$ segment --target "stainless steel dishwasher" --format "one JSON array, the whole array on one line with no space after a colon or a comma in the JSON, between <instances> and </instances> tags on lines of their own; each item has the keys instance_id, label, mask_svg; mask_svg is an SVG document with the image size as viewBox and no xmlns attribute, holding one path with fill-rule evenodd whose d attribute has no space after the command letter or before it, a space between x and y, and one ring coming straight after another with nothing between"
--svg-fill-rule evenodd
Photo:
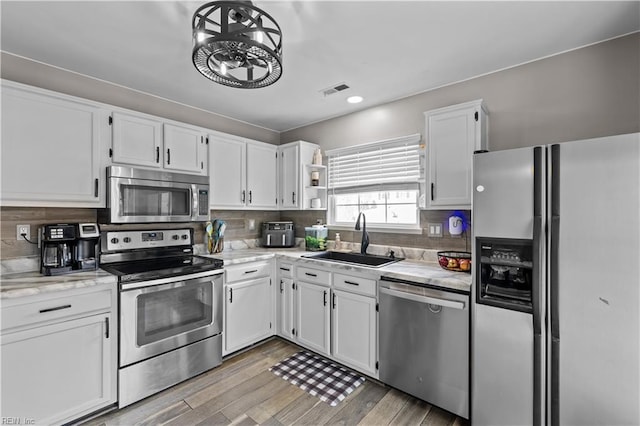
<instances>
[{"instance_id":1,"label":"stainless steel dishwasher","mask_svg":"<svg viewBox=\"0 0 640 426\"><path fill-rule=\"evenodd\" d=\"M468 419L469 414L469 294L464 292L444 291L416 283L383 276L380 281L379 298L379 350L380 360L379 369L380 381L439 407Z\"/></svg>"}]
</instances>

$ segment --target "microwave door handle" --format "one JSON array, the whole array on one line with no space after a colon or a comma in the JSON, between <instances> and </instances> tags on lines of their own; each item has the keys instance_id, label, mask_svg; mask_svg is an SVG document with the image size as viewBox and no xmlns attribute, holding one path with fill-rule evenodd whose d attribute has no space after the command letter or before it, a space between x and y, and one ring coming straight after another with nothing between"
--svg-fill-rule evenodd
<instances>
[{"instance_id":1,"label":"microwave door handle","mask_svg":"<svg viewBox=\"0 0 640 426\"><path fill-rule=\"evenodd\" d=\"M197 185L193 184L191 186L191 196L192 201L191 206L191 220L195 221L196 220L197 220L199 208L198 195Z\"/></svg>"},{"instance_id":2,"label":"microwave door handle","mask_svg":"<svg viewBox=\"0 0 640 426\"><path fill-rule=\"evenodd\" d=\"M267 234L267 246L270 246L271 244L271 234Z\"/></svg>"},{"instance_id":3,"label":"microwave door handle","mask_svg":"<svg viewBox=\"0 0 640 426\"><path fill-rule=\"evenodd\" d=\"M285 246L286 244L286 236L283 232L282 237L282 246Z\"/></svg>"}]
</instances>

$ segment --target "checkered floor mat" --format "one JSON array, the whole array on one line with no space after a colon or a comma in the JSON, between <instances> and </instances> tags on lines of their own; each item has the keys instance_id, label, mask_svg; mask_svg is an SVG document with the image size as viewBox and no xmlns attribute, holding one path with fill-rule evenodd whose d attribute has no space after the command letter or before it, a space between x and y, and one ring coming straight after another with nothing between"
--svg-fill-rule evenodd
<instances>
[{"instance_id":1,"label":"checkered floor mat","mask_svg":"<svg viewBox=\"0 0 640 426\"><path fill-rule=\"evenodd\" d=\"M360 385L366 381L364 377L354 373L319 356L305 351L300 351L270 368L270 371L306 391L310 394L319 398L330 405L335 406L344 399Z\"/></svg>"}]
</instances>

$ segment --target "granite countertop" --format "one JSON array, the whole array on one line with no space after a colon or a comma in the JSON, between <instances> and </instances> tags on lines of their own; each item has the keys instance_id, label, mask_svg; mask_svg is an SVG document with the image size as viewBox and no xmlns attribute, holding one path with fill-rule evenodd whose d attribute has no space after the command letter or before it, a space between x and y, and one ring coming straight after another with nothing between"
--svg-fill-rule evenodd
<instances>
[{"instance_id":1,"label":"granite countertop","mask_svg":"<svg viewBox=\"0 0 640 426\"><path fill-rule=\"evenodd\" d=\"M42 275L38 272L30 272L7 274L2 275L0 283L0 299L8 299L29 296L43 293L54 292L78 288L88 287L103 284L117 284L117 277L103 270L96 271L72 273L72 274L53 276L46 276Z\"/></svg>"},{"instance_id":2,"label":"granite countertop","mask_svg":"<svg viewBox=\"0 0 640 426\"><path fill-rule=\"evenodd\" d=\"M55 276L43 276L39 272L3 273L0 282L0 299L9 299L104 284L117 284L117 277L103 270L84 272ZM378 268L335 262L331 262L332 269L338 269L346 272L363 273L379 277L383 276L463 291L470 292L471 280L471 275L467 273L446 271L435 262L406 259L402 261ZM273 248L254 248L235 250L228 250L221 253L203 256L218 258L224 261L225 266L275 258L275 257L295 259L319 267L326 267L328 262L304 257L312 253L296 247L291 249Z\"/></svg>"},{"instance_id":3,"label":"granite countertop","mask_svg":"<svg viewBox=\"0 0 640 426\"><path fill-rule=\"evenodd\" d=\"M471 282L471 274L467 273L448 271L441 268L437 262L432 262L406 259L383 267L376 268L337 262L331 262L331 268L340 269L346 272L367 273L379 277L383 276L462 291L470 292ZM278 257L293 258L317 266L327 266L327 261L302 257L312 253L308 251L304 251L299 248L287 249L265 249L255 248L253 249L225 251L219 254L205 255L224 260L225 266L250 262Z\"/></svg>"}]
</instances>

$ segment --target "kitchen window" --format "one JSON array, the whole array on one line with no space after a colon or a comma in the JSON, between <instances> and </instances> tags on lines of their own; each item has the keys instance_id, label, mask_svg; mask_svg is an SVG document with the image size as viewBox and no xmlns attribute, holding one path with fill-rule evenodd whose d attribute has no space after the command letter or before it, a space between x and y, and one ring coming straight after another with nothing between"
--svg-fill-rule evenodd
<instances>
[{"instance_id":1,"label":"kitchen window","mask_svg":"<svg viewBox=\"0 0 640 426\"><path fill-rule=\"evenodd\" d=\"M420 134L410 136L328 151L328 175L329 201L328 220L329 224L338 227L353 227L359 212L365 213L368 228L392 231L396 230L403 231L420 228L419 219L420 182L424 168L421 163L420 148Z\"/></svg>"}]
</instances>

